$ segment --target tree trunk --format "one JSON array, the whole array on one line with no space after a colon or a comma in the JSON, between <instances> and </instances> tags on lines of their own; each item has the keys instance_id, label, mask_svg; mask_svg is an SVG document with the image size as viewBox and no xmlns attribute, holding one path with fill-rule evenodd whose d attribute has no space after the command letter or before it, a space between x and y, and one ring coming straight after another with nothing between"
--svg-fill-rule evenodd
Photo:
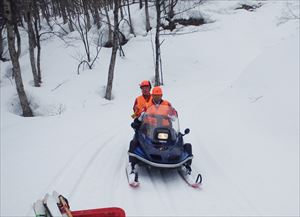
<instances>
[{"instance_id":1,"label":"tree trunk","mask_svg":"<svg viewBox=\"0 0 300 217\"><path fill-rule=\"evenodd\" d=\"M108 4L107 6L107 1L105 1L105 5L104 8L107 20L108 26L108 42L111 43L113 39L113 35L111 27L110 19L108 13L108 8L107 10Z\"/></svg>"},{"instance_id":2,"label":"tree trunk","mask_svg":"<svg viewBox=\"0 0 300 217\"><path fill-rule=\"evenodd\" d=\"M84 14L86 22L86 27L87 31L91 29L91 25L90 16L88 11L88 7L87 2L83 0L83 4Z\"/></svg>"},{"instance_id":3,"label":"tree trunk","mask_svg":"<svg viewBox=\"0 0 300 217\"><path fill-rule=\"evenodd\" d=\"M68 5L67 3L66 8L68 20L68 24L70 32L73 32L74 30L72 16L70 10L71 10L70 7L71 7L69 3Z\"/></svg>"},{"instance_id":4,"label":"tree trunk","mask_svg":"<svg viewBox=\"0 0 300 217\"><path fill-rule=\"evenodd\" d=\"M168 26L168 30L169 28L171 32L172 31L176 28L176 22L175 24L173 17L174 19L175 14L174 9L176 5L178 2L178 0L171 0L168 6L169 10L168 8L168 11L166 15L167 15L166 21L167 19L169 23Z\"/></svg>"},{"instance_id":5,"label":"tree trunk","mask_svg":"<svg viewBox=\"0 0 300 217\"><path fill-rule=\"evenodd\" d=\"M50 23L50 14L49 10L48 3L45 2L45 0L40 0L40 2L39 0L40 4L42 15L46 20L47 23L51 30L52 32L53 28Z\"/></svg>"},{"instance_id":6,"label":"tree trunk","mask_svg":"<svg viewBox=\"0 0 300 217\"><path fill-rule=\"evenodd\" d=\"M38 81L40 85L42 83L42 79L40 63L41 52L40 37L39 31L37 23L39 22L35 19L34 23L35 29L36 40L37 50L37 71Z\"/></svg>"},{"instance_id":7,"label":"tree trunk","mask_svg":"<svg viewBox=\"0 0 300 217\"><path fill-rule=\"evenodd\" d=\"M27 16L28 31L29 47L30 60L33 77L34 81L34 85L35 87L39 87L40 86L37 71L35 59L35 56L34 51L36 43L35 40L35 36L32 23L33 21L32 10L32 6L30 1L27 6L28 7Z\"/></svg>"},{"instance_id":8,"label":"tree trunk","mask_svg":"<svg viewBox=\"0 0 300 217\"><path fill-rule=\"evenodd\" d=\"M166 13L167 15L167 9L165 0L164 2L163 0L161 5L163 9L165 15Z\"/></svg>"},{"instance_id":9,"label":"tree trunk","mask_svg":"<svg viewBox=\"0 0 300 217\"><path fill-rule=\"evenodd\" d=\"M33 19L34 29L35 41L37 48L37 69L38 83L41 84L42 82L41 74L40 59L41 53L40 36L40 32L39 32L41 28L40 23L40 15L38 6L36 1L33 1Z\"/></svg>"},{"instance_id":10,"label":"tree trunk","mask_svg":"<svg viewBox=\"0 0 300 217\"><path fill-rule=\"evenodd\" d=\"M3 56L4 52L3 41L3 34L2 36L3 33L4 25L2 26L0 26L0 61L7 61L5 57Z\"/></svg>"},{"instance_id":11,"label":"tree trunk","mask_svg":"<svg viewBox=\"0 0 300 217\"><path fill-rule=\"evenodd\" d=\"M114 1L110 0L107 1L110 9L113 9L114 3Z\"/></svg>"},{"instance_id":12,"label":"tree trunk","mask_svg":"<svg viewBox=\"0 0 300 217\"><path fill-rule=\"evenodd\" d=\"M16 26L16 22L12 18L12 11L11 0L4 0L3 4L5 9L4 16L8 21L6 27L7 25L7 35L9 51L13 67L13 71L15 76L15 80L16 86L17 91L24 117L32 117L33 113L31 109L25 92L21 75L21 71L19 63L19 57L15 48L15 33L19 33L14 31L14 26Z\"/></svg>"},{"instance_id":13,"label":"tree trunk","mask_svg":"<svg viewBox=\"0 0 300 217\"><path fill-rule=\"evenodd\" d=\"M59 9L61 12L61 13L63 20L63 24L64 24L68 23L68 19L66 11L65 1L64 0L62 1L58 1L59 5Z\"/></svg>"},{"instance_id":14,"label":"tree trunk","mask_svg":"<svg viewBox=\"0 0 300 217\"><path fill-rule=\"evenodd\" d=\"M143 4L142 0L139 0L139 8L142 9L143 5Z\"/></svg>"},{"instance_id":15,"label":"tree trunk","mask_svg":"<svg viewBox=\"0 0 300 217\"><path fill-rule=\"evenodd\" d=\"M98 9L99 7L98 2L97 4L97 0L95 0L93 1L93 5L94 11L93 9L94 24L96 24L98 29L100 29L101 25L101 20Z\"/></svg>"},{"instance_id":16,"label":"tree trunk","mask_svg":"<svg viewBox=\"0 0 300 217\"><path fill-rule=\"evenodd\" d=\"M127 7L129 19L130 31L130 33L134 35L135 36L136 36L134 32L134 30L132 24L131 16L130 9L129 0L127 0Z\"/></svg>"},{"instance_id":17,"label":"tree trunk","mask_svg":"<svg viewBox=\"0 0 300 217\"><path fill-rule=\"evenodd\" d=\"M14 30L16 34L17 40L17 51L18 59L20 57L21 53L21 39L18 28L17 24L15 25L14 26Z\"/></svg>"},{"instance_id":18,"label":"tree trunk","mask_svg":"<svg viewBox=\"0 0 300 217\"><path fill-rule=\"evenodd\" d=\"M55 21L57 18L57 9L55 3L55 1L53 0L51 0L51 7L52 11L51 9L52 15L53 16L54 16Z\"/></svg>"},{"instance_id":19,"label":"tree trunk","mask_svg":"<svg viewBox=\"0 0 300 217\"><path fill-rule=\"evenodd\" d=\"M175 7L178 2L178 0L171 0L170 11L169 9L168 15L170 19L173 19L175 14L174 9Z\"/></svg>"},{"instance_id":20,"label":"tree trunk","mask_svg":"<svg viewBox=\"0 0 300 217\"><path fill-rule=\"evenodd\" d=\"M80 18L80 14L77 14L78 26L79 27L78 30L79 33L82 41L84 45L85 50L87 57L88 62L92 61L91 60L90 53L89 41L88 34L88 30L86 24L83 28L81 25Z\"/></svg>"},{"instance_id":21,"label":"tree trunk","mask_svg":"<svg viewBox=\"0 0 300 217\"><path fill-rule=\"evenodd\" d=\"M114 0L114 6L115 4L114 13L114 24L113 43L112 52L109 69L108 74L108 79L106 89L105 99L111 100L112 98L112 89L114 73L114 69L116 60L116 56L118 47L118 39L119 29L118 16L118 12L120 5L120 0Z\"/></svg>"},{"instance_id":22,"label":"tree trunk","mask_svg":"<svg viewBox=\"0 0 300 217\"><path fill-rule=\"evenodd\" d=\"M148 0L145 0L145 10L146 24L146 30L148 33L151 29L149 15Z\"/></svg>"},{"instance_id":23,"label":"tree trunk","mask_svg":"<svg viewBox=\"0 0 300 217\"><path fill-rule=\"evenodd\" d=\"M161 13L161 4L160 0L156 0L156 4L157 20L156 27L155 44L155 86L159 86L160 84L159 64L160 58L160 49L159 30L161 25L160 21Z\"/></svg>"},{"instance_id":24,"label":"tree trunk","mask_svg":"<svg viewBox=\"0 0 300 217\"><path fill-rule=\"evenodd\" d=\"M59 2L58 1L60 0L52 0L53 7L52 5L53 14L56 20L58 16L60 18L61 17L61 13L59 9Z\"/></svg>"},{"instance_id":25,"label":"tree trunk","mask_svg":"<svg viewBox=\"0 0 300 217\"><path fill-rule=\"evenodd\" d=\"M120 11L121 20L125 19L124 18L123 9L124 8L120 6L119 12Z\"/></svg>"}]
</instances>

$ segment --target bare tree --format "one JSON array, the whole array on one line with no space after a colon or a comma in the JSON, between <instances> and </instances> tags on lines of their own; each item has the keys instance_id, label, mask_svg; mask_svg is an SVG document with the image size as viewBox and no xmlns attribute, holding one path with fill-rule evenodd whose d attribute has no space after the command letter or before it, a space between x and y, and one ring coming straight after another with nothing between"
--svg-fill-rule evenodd
<instances>
[{"instance_id":1,"label":"bare tree","mask_svg":"<svg viewBox=\"0 0 300 217\"><path fill-rule=\"evenodd\" d=\"M120 0L114 0L114 23L113 42L112 53L110 63L108 74L108 79L106 89L105 98L109 100L113 99L112 98L112 91L114 72L115 64L116 60L116 56L118 47L118 43L119 27L118 15L118 11L120 7Z\"/></svg>"},{"instance_id":2,"label":"bare tree","mask_svg":"<svg viewBox=\"0 0 300 217\"><path fill-rule=\"evenodd\" d=\"M72 19L70 11L71 3L70 1L65 0L57 2L59 3L58 6L59 4L59 9L61 12L63 18L63 22L64 24L68 23L69 28L70 32L74 31L74 30L71 19Z\"/></svg>"},{"instance_id":3,"label":"bare tree","mask_svg":"<svg viewBox=\"0 0 300 217\"><path fill-rule=\"evenodd\" d=\"M37 69L38 83L41 84L42 82L41 68L40 64L41 56L41 45L40 40L41 36L40 31L41 27L40 22L40 18L39 9L36 1L33 1L33 15L34 31L35 39L37 50L37 61L36 63Z\"/></svg>"},{"instance_id":4,"label":"bare tree","mask_svg":"<svg viewBox=\"0 0 300 217\"><path fill-rule=\"evenodd\" d=\"M33 13L32 4L32 0L27 0L26 3L26 14L28 29L28 30L29 50L31 67L34 81L34 86L36 87L40 87L36 65L34 49L35 49L36 45L35 35L33 27Z\"/></svg>"},{"instance_id":5,"label":"bare tree","mask_svg":"<svg viewBox=\"0 0 300 217\"><path fill-rule=\"evenodd\" d=\"M148 33L151 29L149 15L149 13L148 0L145 0L145 10L146 24L146 30Z\"/></svg>"},{"instance_id":6,"label":"bare tree","mask_svg":"<svg viewBox=\"0 0 300 217\"><path fill-rule=\"evenodd\" d=\"M105 3L104 7L105 13L107 19L108 29L108 44L110 44L112 43L113 39L113 34L112 32L110 19L108 13L108 4L107 0L104 0L104 5ZM108 46L110 45L106 45Z\"/></svg>"},{"instance_id":7,"label":"bare tree","mask_svg":"<svg viewBox=\"0 0 300 217\"><path fill-rule=\"evenodd\" d=\"M5 39L3 35L4 34L3 32L5 25L4 20L2 16L0 16L0 61L3 61L4 62L9 60L6 58L5 59L5 54L6 52L4 50L4 39Z\"/></svg>"},{"instance_id":8,"label":"bare tree","mask_svg":"<svg viewBox=\"0 0 300 217\"><path fill-rule=\"evenodd\" d=\"M0 11L0 61L4 61L6 59L3 56L4 49L3 42L4 42L3 37L4 21L4 19L2 13L2 9ZM0 8L4 8L3 7L3 3L4 2L0 1Z\"/></svg>"},{"instance_id":9,"label":"bare tree","mask_svg":"<svg viewBox=\"0 0 300 217\"><path fill-rule=\"evenodd\" d=\"M80 62L77 68L77 72L78 76L80 74L79 71L81 66L83 66L83 68L86 64L90 70L93 66L96 60L97 60L100 53L102 47L101 44L102 38L102 34L100 34L99 33L97 42L95 46L96 46L96 54L93 58L92 60L91 58L91 62L89 62L86 60L85 59L81 60L80 61Z\"/></svg>"},{"instance_id":10,"label":"bare tree","mask_svg":"<svg viewBox=\"0 0 300 217\"><path fill-rule=\"evenodd\" d=\"M51 30L53 30L52 27L52 25L50 23L50 14L49 5L50 5L48 1L46 0L39 0L39 4L41 8L42 17L45 18L46 21Z\"/></svg>"},{"instance_id":11,"label":"bare tree","mask_svg":"<svg viewBox=\"0 0 300 217\"><path fill-rule=\"evenodd\" d=\"M134 30L133 27L131 18L130 7L129 0L127 0L127 8L129 20L130 32L132 34L135 36Z\"/></svg>"},{"instance_id":12,"label":"bare tree","mask_svg":"<svg viewBox=\"0 0 300 217\"><path fill-rule=\"evenodd\" d=\"M89 27L85 21L84 17L83 20L83 24L82 26L81 19L81 15L79 14L77 14L77 25L74 25L77 30L79 33L82 41L84 45L85 50L87 58L87 61L90 62L91 60L90 48L90 44L88 35Z\"/></svg>"},{"instance_id":13,"label":"bare tree","mask_svg":"<svg viewBox=\"0 0 300 217\"><path fill-rule=\"evenodd\" d=\"M17 91L24 117L32 117L33 113L30 107L24 88L22 79L20 66L19 61L19 56L17 53L15 46L15 34L19 34L15 30L17 23L14 17L17 11L13 11L13 8L17 8L11 4L13 4L13 0L3 0L3 8L4 10L3 15L7 22L6 23L7 32L8 44L10 56L12 62L14 75L15 75L15 79L16 87Z\"/></svg>"},{"instance_id":14,"label":"bare tree","mask_svg":"<svg viewBox=\"0 0 300 217\"><path fill-rule=\"evenodd\" d=\"M61 16L61 14L59 8L58 4L59 6L59 4L58 0L51 0L52 15L53 17L54 15L54 19L58 19L56 18Z\"/></svg>"},{"instance_id":15,"label":"bare tree","mask_svg":"<svg viewBox=\"0 0 300 217\"><path fill-rule=\"evenodd\" d=\"M175 15L174 9L176 5L178 2L178 0L169 0L169 4L166 7L166 19L169 23L169 27L170 31L173 31L176 27L176 25L173 19Z\"/></svg>"},{"instance_id":16,"label":"bare tree","mask_svg":"<svg viewBox=\"0 0 300 217\"><path fill-rule=\"evenodd\" d=\"M99 13L100 6L99 1L95 0L93 0L92 5L91 4L90 9L93 15L94 23L95 24L96 24L98 29L100 29L101 25L101 19Z\"/></svg>"},{"instance_id":17,"label":"bare tree","mask_svg":"<svg viewBox=\"0 0 300 217\"><path fill-rule=\"evenodd\" d=\"M66 24L68 23L68 19L66 11L66 1L58 1L59 10L61 15L63 19L63 23Z\"/></svg>"},{"instance_id":18,"label":"bare tree","mask_svg":"<svg viewBox=\"0 0 300 217\"><path fill-rule=\"evenodd\" d=\"M161 64L160 55L160 33L159 33L161 25L161 9L162 1L164 0L156 0L155 7L156 5L156 16L157 14L156 21L156 27L155 44L155 86L157 86L161 85L160 74L160 62Z\"/></svg>"},{"instance_id":19,"label":"bare tree","mask_svg":"<svg viewBox=\"0 0 300 217\"><path fill-rule=\"evenodd\" d=\"M90 17L88 9L88 3L90 3L86 0L82 0L82 6L84 13L85 19L84 19L85 21L87 30L90 30L91 28L91 24Z\"/></svg>"},{"instance_id":20,"label":"bare tree","mask_svg":"<svg viewBox=\"0 0 300 217\"><path fill-rule=\"evenodd\" d=\"M119 11L120 11L121 20L125 19L124 18L123 7L121 6L120 7ZM121 5L121 2L120 4Z\"/></svg>"}]
</instances>

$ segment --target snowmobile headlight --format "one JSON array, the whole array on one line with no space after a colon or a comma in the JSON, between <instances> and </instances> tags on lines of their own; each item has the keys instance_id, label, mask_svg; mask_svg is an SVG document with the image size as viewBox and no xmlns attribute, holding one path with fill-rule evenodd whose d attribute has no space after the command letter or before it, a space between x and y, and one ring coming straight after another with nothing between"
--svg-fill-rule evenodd
<instances>
[{"instance_id":1,"label":"snowmobile headlight","mask_svg":"<svg viewBox=\"0 0 300 217\"><path fill-rule=\"evenodd\" d=\"M157 137L159 138L157 139L163 140L167 140L169 135L167 134L169 133L158 133Z\"/></svg>"}]
</instances>

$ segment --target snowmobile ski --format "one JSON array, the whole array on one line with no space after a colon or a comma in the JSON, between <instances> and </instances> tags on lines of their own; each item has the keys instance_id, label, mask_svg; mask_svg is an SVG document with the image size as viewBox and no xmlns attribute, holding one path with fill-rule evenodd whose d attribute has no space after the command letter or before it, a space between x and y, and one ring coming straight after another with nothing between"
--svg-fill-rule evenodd
<instances>
[{"instance_id":1,"label":"snowmobile ski","mask_svg":"<svg viewBox=\"0 0 300 217\"><path fill-rule=\"evenodd\" d=\"M190 186L194 188L199 188L202 182L202 177L200 173L191 172L193 171L190 169L188 169L184 166L178 169L177 170L179 174L186 183Z\"/></svg>"},{"instance_id":2,"label":"snowmobile ski","mask_svg":"<svg viewBox=\"0 0 300 217\"><path fill-rule=\"evenodd\" d=\"M140 183L139 184L138 177L138 172L136 171L136 167L134 170L131 165L132 164L128 164L126 168L126 170L127 180L130 186L134 188L138 187Z\"/></svg>"}]
</instances>

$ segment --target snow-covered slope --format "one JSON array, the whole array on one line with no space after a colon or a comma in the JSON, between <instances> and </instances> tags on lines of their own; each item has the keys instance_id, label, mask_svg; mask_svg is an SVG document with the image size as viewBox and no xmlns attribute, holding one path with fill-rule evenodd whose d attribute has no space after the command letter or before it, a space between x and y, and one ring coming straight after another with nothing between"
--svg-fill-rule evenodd
<instances>
[{"instance_id":1,"label":"snow-covered slope","mask_svg":"<svg viewBox=\"0 0 300 217\"><path fill-rule=\"evenodd\" d=\"M154 74L151 41L155 34L133 38L124 46L126 57L117 59L113 90L114 100L108 101L103 99L111 50L103 49L96 67L91 70L84 70L77 76L77 63L74 57L82 45L77 41L73 47L66 47L62 41L53 38L44 42L43 51L43 85L40 89L32 87L28 54L22 55L21 62L25 88L36 106L35 113L40 115L33 118L23 118L17 115L15 89L5 75L10 67L6 62L1 69L1 216L16 216L33 215L32 203L46 193L55 190L67 197L73 210L112 206L121 206L129 216L267 216L299 216L299 28L299 18L282 22L288 7L285 2L263 1L263 6L252 12L244 10L233 10L239 1L212 1L202 6L203 12L216 22L194 28L183 28L182 32L194 31L190 34L163 35L162 55L164 70L164 97L169 100L178 111L182 130L188 126L192 132L184 138L192 143L195 157L192 165L201 171L204 179L202 188L198 190L188 187L174 171L168 173L155 170L142 171L140 175L141 185L139 189L131 189L126 181L125 170L129 142L133 134L130 115L134 98L140 93L138 83L145 79L152 79ZM289 6L297 4L291 1Z\"/></svg>"}]
</instances>

